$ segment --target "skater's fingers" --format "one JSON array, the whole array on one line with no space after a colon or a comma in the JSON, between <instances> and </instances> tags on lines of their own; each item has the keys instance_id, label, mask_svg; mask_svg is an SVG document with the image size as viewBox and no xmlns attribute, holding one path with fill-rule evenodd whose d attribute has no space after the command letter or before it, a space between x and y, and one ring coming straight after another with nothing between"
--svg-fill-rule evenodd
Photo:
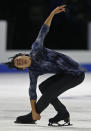
<instances>
[{"instance_id":1,"label":"skater's fingers","mask_svg":"<svg viewBox=\"0 0 91 131\"><path fill-rule=\"evenodd\" d=\"M59 9L66 8L66 5L62 5L64 6L60 6L58 7Z\"/></svg>"},{"instance_id":2,"label":"skater's fingers","mask_svg":"<svg viewBox=\"0 0 91 131\"><path fill-rule=\"evenodd\" d=\"M57 12L55 13L61 12L59 11L64 11L65 10L65 6L59 6L61 7L57 7L55 11Z\"/></svg>"},{"instance_id":3,"label":"skater's fingers","mask_svg":"<svg viewBox=\"0 0 91 131\"><path fill-rule=\"evenodd\" d=\"M65 5L62 5L58 7L63 8L67 6Z\"/></svg>"},{"instance_id":4,"label":"skater's fingers","mask_svg":"<svg viewBox=\"0 0 91 131\"><path fill-rule=\"evenodd\" d=\"M61 12L64 11L65 13L66 9L62 9L60 10Z\"/></svg>"},{"instance_id":5,"label":"skater's fingers","mask_svg":"<svg viewBox=\"0 0 91 131\"><path fill-rule=\"evenodd\" d=\"M42 119L41 118L40 114L38 120Z\"/></svg>"},{"instance_id":6,"label":"skater's fingers","mask_svg":"<svg viewBox=\"0 0 91 131\"><path fill-rule=\"evenodd\" d=\"M61 9L57 11L56 14L60 13L61 12L65 12L67 10L63 9Z\"/></svg>"},{"instance_id":7,"label":"skater's fingers","mask_svg":"<svg viewBox=\"0 0 91 131\"><path fill-rule=\"evenodd\" d=\"M32 115L34 121L35 120L40 120L41 117L40 114L35 113L35 114Z\"/></svg>"}]
</instances>

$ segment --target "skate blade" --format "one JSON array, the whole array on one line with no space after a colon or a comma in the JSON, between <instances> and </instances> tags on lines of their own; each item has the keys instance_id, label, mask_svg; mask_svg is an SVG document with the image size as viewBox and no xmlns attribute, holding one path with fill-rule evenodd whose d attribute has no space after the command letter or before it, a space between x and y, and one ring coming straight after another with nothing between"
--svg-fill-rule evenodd
<instances>
[{"instance_id":1,"label":"skate blade","mask_svg":"<svg viewBox=\"0 0 91 131\"><path fill-rule=\"evenodd\" d=\"M61 126L72 126L74 124L67 123L63 123L65 124L61 124Z\"/></svg>"},{"instance_id":2,"label":"skate blade","mask_svg":"<svg viewBox=\"0 0 91 131\"><path fill-rule=\"evenodd\" d=\"M68 126L72 126L72 124L68 123L61 124L57 123L50 123L47 125L53 127L57 127Z\"/></svg>"}]
</instances>

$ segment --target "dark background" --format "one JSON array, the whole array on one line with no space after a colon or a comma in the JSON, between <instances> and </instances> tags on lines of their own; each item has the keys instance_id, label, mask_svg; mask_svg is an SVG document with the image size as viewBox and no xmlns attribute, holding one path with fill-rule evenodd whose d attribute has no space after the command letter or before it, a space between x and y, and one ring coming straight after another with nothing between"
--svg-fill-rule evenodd
<instances>
[{"instance_id":1,"label":"dark background","mask_svg":"<svg viewBox=\"0 0 91 131\"><path fill-rule=\"evenodd\" d=\"M7 37L7 50L18 50L22 49L23 50L28 49L30 50L32 44L36 38L41 27L44 22L52 10L57 6L62 4L66 4L67 6L66 13L62 13L55 16L53 20L51 25L50 30L45 40L45 43L44 43L47 48L56 49L67 49L79 50L83 49L86 50L88 49L87 32L88 31L87 28L88 23L91 19L91 0L44 0L1 0L0 3L0 20L6 20L8 24Z\"/></svg>"}]
</instances>

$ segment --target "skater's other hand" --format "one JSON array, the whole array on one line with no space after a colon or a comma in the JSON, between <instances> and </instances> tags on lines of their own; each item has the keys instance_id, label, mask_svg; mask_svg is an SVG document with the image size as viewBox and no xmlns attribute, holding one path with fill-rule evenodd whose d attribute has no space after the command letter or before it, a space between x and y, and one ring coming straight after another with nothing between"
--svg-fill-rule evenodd
<instances>
[{"instance_id":1,"label":"skater's other hand","mask_svg":"<svg viewBox=\"0 0 91 131\"><path fill-rule=\"evenodd\" d=\"M41 117L40 114L36 113L32 113L32 116L33 120L40 120Z\"/></svg>"}]
</instances>

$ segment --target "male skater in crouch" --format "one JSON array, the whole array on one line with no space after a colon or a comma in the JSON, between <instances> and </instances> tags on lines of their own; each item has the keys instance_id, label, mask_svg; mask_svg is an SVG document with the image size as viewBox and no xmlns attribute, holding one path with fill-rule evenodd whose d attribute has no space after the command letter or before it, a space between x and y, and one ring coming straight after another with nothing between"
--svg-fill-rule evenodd
<instances>
[{"instance_id":1,"label":"male skater in crouch","mask_svg":"<svg viewBox=\"0 0 91 131\"><path fill-rule=\"evenodd\" d=\"M29 93L30 97L30 101L32 109L32 110L29 114L22 116L17 117L16 121L15 122L17 123L28 124L32 124L36 123L34 122L41 119L40 113L45 109L46 109L49 104L52 104L56 111L57 111L57 115L49 120L49 125L51 125L58 122L62 120L67 123L69 124L70 122L70 115L65 106L61 103L57 97L61 94L69 89L74 87L78 85L83 82L85 75L84 71L80 65L75 61L69 57L61 53L59 53L55 51L44 47L43 43L44 39L48 32L53 18L54 16L55 15L61 12L65 12L65 5L61 5L63 6L59 6L52 11L49 16L44 23L39 33L37 38L32 45L32 48L30 54L22 54L20 53L16 55L7 63L4 64L7 64L9 68L16 68L22 70L23 70L28 67L29 71L30 83ZM46 73L54 73L54 75L42 82L39 86L40 92L41 90L42 95L38 101L37 100L36 87L38 75L42 75Z\"/></svg>"}]
</instances>

